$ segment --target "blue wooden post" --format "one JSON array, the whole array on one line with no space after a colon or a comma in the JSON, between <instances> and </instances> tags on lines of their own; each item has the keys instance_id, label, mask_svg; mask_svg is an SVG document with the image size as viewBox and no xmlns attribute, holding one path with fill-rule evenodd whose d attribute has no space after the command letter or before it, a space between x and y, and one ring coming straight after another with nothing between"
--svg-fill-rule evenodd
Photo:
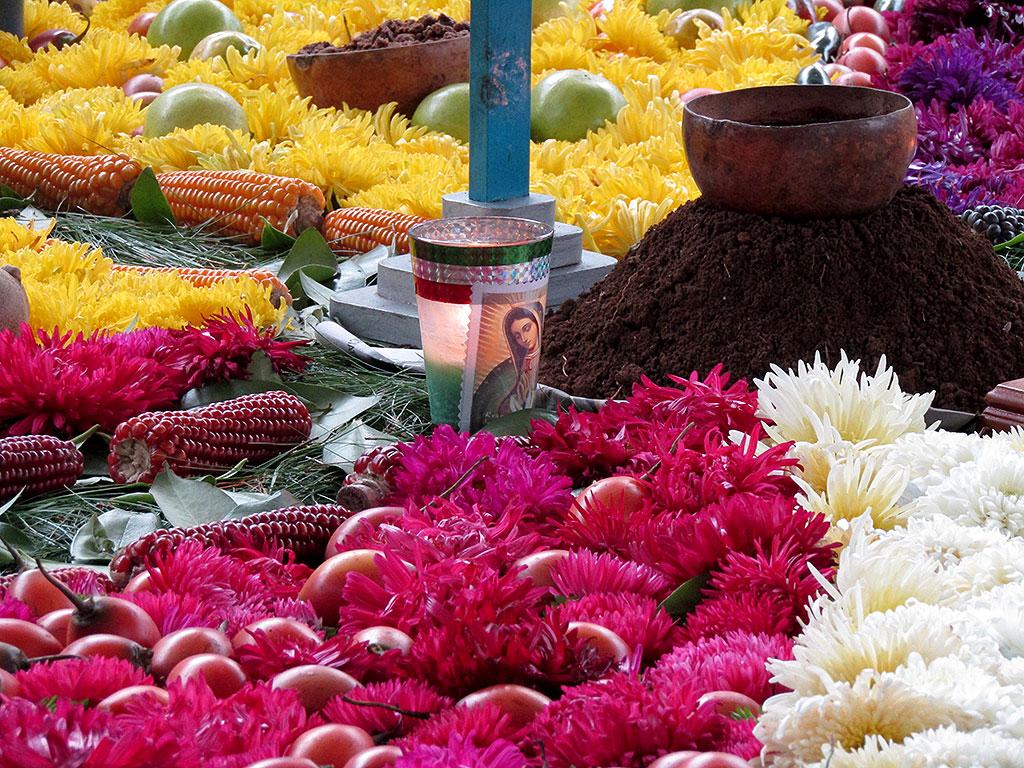
<instances>
[{"instance_id":1,"label":"blue wooden post","mask_svg":"<svg viewBox=\"0 0 1024 768\"><path fill-rule=\"evenodd\" d=\"M470 169L469 198L482 202L490 202L526 196L529 191L530 90L531 0L471 0L470 125Z\"/></svg>"},{"instance_id":2,"label":"blue wooden post","mask_svg":"<svg viewBox=\"0 0 1024 768\"><path fill-rule=\"evenodd\" d=\"M24 0L0 0L0 31L8 32L20 37L24 36L23 10Z\"/></svg>"}]
</instances>

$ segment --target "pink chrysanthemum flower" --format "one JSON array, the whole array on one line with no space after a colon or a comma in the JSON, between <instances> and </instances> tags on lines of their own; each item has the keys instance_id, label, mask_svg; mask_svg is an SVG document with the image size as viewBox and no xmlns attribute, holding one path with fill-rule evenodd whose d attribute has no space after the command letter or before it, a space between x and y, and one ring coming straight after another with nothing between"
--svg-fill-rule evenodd
<instances>
[{"instance_id":1,"label":"pink chrysanthemum flower","mask_svg":"<svg viewBox=\"0 0 1024 768\"><path fill-rule=\"evenodd\" d=\"M27 605L6 593L0 593L0 618L12 618L27 621L34 621L33 614Z\"/></svg>"},{"instance_id":2,"label":"pink chrysanthemum flower","mask_svg":"<svg viewBox=\"0 0 1024 768\"><path fill-rule=\"evenodd\" d=\"M158 361L137 355L110 338L98 333L88 337L40 331L15 335L8 330L0 333L0 435L50 434L69 437L97 425L107 431L113 431L119 423L144 411L167 408L176 403L180 394L175 384L175 372Z\"/></svg>"},{"instance_id":3,"label":"pink chrysanthemum flower","mask_svg":"<svg viewBox=\"0 0 1024 768\"><path fill-rule=\"evenodd\" d=\"M181 595L167 592L158 594L143 591L141 592L122 594L118 596L139 606L154 620L162 635L181 629L192 627L216 627L220 622L218 615L210 606L191 594Z\"/></svg>"},{"instance_id":4,"label":"pink chrysanthemum flower","mask_svg":"<svg viewBox=\"0 0 1024 768\"><path fill-rule=\"evenodd\" d=\"M108 712L88 708L64 698L58 698L47 704L34 704L24 699L15 699L0 707L0 732L6 736L0 744L0 768L49 768L54 765L63 768L177 768L183 765L174 759L176 747L172 739L155 735L149 727L127 736Z\"/></svg>"},{"instance_id":5,"label":"pink chrysanthemum flower","mask_svg":"<svg viewBox=\"0 0 1024 768\"><path fill-rule=\"evenodd\" d=\"M723 741L728 731L727 718L716 713L711 705L698 706L699 691L687 680L680 680L675 687L652 689L634 674L619 673L597 683L588 683L566 690L561 699L552 703L534 722L527 743L543 754L549 768L571 768L575 766L625 766L629 768L641 768L657 757L670 752L686 750L707 751Z\"/></svg>"},{"instance_id":6,"label":"pink chrysanthemum flower","mask_svg":"<svg viewBox=\"0 0 1024 768\"><path fill-rule=\"evenodd\" d=\"M21 687L20 696L36 703L52 697L66 698L76 702L87 702L95 704L116 691L129 686L154 683L152 678L127 660L102 657L88 657L36 663L28 669L14 673Z\"/></svg>"},{"instance_id":7,"label":"pink chrysanthemum flower","mask_svg":"<svg viewBox=\"0 0 1024 768\"><path fill-rule=\"evenodd\" d=\"M525 757L513 743L499 739L484 748L475 746L471 741L453 735L445 747L424 745L412 747L396 760L394 768L527 768L528 763Z\"/></svg>"},{"instance_id":8,"label":"pink chrysanthemum flower","mask_svg":"<svg viewBox=\"0 0 1024 768\"><path fill-rule=\"evenodd\" d=\"M785 606L777 604L773 598L751 593L743 592L722 594L704 597L693 612L687 616L681 636L685 641L693 641L733 631L779 635L785 634L790 622Z\"/></svg>"},{"instance_id":9,"label":"pink chrysanthemum flower","mask_svg":"<svg viewBox=\"0 0 1024 768\"><path fill-rule=\"evenodd\" d=\"M103 595L114 591L114 585L106 575L87 567L71 567L57 569L51 574L61 581L75 593L81 595Z\"/></svg>"},{"instance_id":10,"label":"pink chrysanthemum flower","mask_svg":"<svg viewBox=\"0 0 1024 768\"><path fill-rule=\"evenodd\" d=\"M646 528L661 509L650 503L636 510L625 510L616 509L595 499L585 505L575 504L565 509L556 535L569 546L585 547L627 556L636 540L637 531Z\"/></svg>"},{"instance_id":11,"label":"pink chrysanthemum flower","mask_svg":"<svg viewBox=\"0 0 1024 768\"><path fill-rule=\"evenodd\" d=\"M764 635L733 631L718 637L705 639L679 647L665 655L644 677L654 690L668 689L681 684L690 685L702 694L712 691L729 690L744 694L761 703L770 696L780 692L777 685L770 682L771 674L765 669L768 658L792 659L793 640L783 635Z\"/></svg>"},{"instance_id":12,"label":"pink chrysanthemum flower","mask_svg":"<svg viewBox=\"0 0 1024 768\"><path fill-rule=\"evenodd\" d=\"M555 593L568 598L577 598L592 594L624 592L651 597L660 601L672 591L672 583L664 576L649 566L622 558L610 553L598 554L585 549L573 552L555 563L550 570Z\"/></svg>"},{"instance_id":13,"label":"pink chrysanthemum flower","mask_svg":"<svg viewBox=\"0 0 1024 768\"><path fill-rule=\"evenodd\" d=\"M657 603L649 597L626 593L613 594L604 593L585 596L577 600L571 600L555 609L552 613L560 622L580 621L593 622L613 631L632 649L641 647L643 664L651 663L676 645L680 638L679 630L667 612L659 608Z\"/></svg>"},{"instance_id":14,"label":"pink chrysanthemum flower","mask_svg":"<svg viewBox=\"0 0 1024 768\"><path fill-rule=\"evenodd\" d=\"M530 726L516 727L504 710L494 703L487 702L472 708L458 706L444 710L427 720L416 724L409 736L399 739L394 743L403 751L420 745L445 746L454 737L469 742L478 747L485 747L500 739L521 744Z\"/></svg>"},{"instance_id":15,"label":"pink chrysanthemum flower","mask_svg":"<svg viewBox=\"0 0 1024 768\"><path fill-rule=\"evenodd\" d=\"M390 680L385 682L370 684L356 689L349 694L349 698L360 701L385 703L408 711L431 715L453 706L454 700L440 695L425 683L415 680ZM409 733L421 720L409 717L382 708L354 705L336 697L325 706L320 715L327 721L361 727L376 737L389 740Z\"/></svg>"},{"instance_id":16,"label":"pink chrysanthemum flower","mask_svg":"<svg viewBox=\"0 0 1024 768\"><path fill-rule=\"evenodd\" d=\"M235 657L251 680L266 680L287 669L305 665L317 665L342 670L365 683L389 678L401 662L402 654L397 649L380 653L371 650L366 644L354 642L351 637L340 633L319 643L294 639L273 639L264 632L258 630L252 633L253 641L235 649Z\"/></svg>"},{"instance_id":17,"label":"pink chrysanthemum flower","mask_svg":"<svg viewBox=\"0 0 1024 768\"><path fill-rule=\"evenodd\" d=\"M754 729L757 724L757 717L746 717L737 715L729 718L729 732L721 744L713 751L718 751L736 755L746 760L751 760L759 755L763 746L761 742L754 736Z\"/></svg>"},{"instance_id":18,"label":"pink chrysanthemum flower","mask_svg":"<svg viewBox=\"0 0 1024 768\"><path fill-rule=\"evenodd\" d=\"M544 456L531 457L510 438L497 439L489 433L481 432L474 435L456 433L451 427L441 426L430 437L422 436L401 446L402 456L394 478L397 492L407 505L421 507L447 492L449 501L468 510L475 505L497 520L508 508L516 509L523 520L544 529L571 503L571 480L557 472L551 460Z\"/></svg>"}]
</instances>

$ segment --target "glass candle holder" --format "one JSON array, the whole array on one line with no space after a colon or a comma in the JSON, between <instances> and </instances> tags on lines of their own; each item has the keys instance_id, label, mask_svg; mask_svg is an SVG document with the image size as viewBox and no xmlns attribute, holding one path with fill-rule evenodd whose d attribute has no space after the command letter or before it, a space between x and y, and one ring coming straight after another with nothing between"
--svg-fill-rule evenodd
<instances>
[{"instance_id":1,"label":"glass candle holder","mask_svg":"<svg viewBox=\"0 0 1024 768\"><path fill-rule=\"evenodd\" d=\"M495 418L533 406L539 361L553 233L551 226L531 220L504 217L464 217L424 222L408 230L432 421L437 424L448 424L461 430L476 430Z\"/></svg>"}]
</instances>

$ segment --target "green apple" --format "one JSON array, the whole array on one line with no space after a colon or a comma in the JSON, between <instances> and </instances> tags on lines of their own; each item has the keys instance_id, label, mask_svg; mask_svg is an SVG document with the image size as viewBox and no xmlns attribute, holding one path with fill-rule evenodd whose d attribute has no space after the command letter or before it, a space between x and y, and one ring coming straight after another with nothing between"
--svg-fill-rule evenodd
<instances>
[{"instance_id":1,"label":"green apple","mask_svg":"<svg viewBox=\"0 0 1024 768\"><path fill-rule=\"evenodd\" d=\"M703 8L719 13L725 8L732 12L739 3L739 0L646 0L646 12L651 15L656 15L663 10L673 11L678 10L686 11Z\"/></svg>"},{"instance_id":2,"label":"green apple","mask_svg":"<svg viewBox=\"0 0 1024 768\"><path fill-rule=\"evenodd\" d=\"M225 58L228 48L236 48L243 55L262 47L259 42L250 36L238 31L219 31L206 36L195 45L190 54L189 58L196 59L212 59L218 57Z\"/></svg>"},{"instance_id":3,"label":"green apple","mask_svg":"<svg viewBox=\"0 0 1024 768\"><path fill-rule=\"evenodd\" d=\"M702 8L683 12L676 16L669 22L664 31L665 35L674 38L681 49L691 49L695 48L702 28L698 21L714 30L722 30L724 26L724 19L718 13Z\"/></svg>"},{"instance_id":4,"label":"green apple","mask_svg":"<svg viewBox=\"0 0 1024 768\"><path fill-rule=\"evenodd\" d=\"M177 128L188 128L201 124L212 124L243 131L249 131L247 118L241 106L231 94L215 86L199 82L190 82L175 86L161 93L146 109L143 131L143 136L152 138L165 135Z\"/></svg>"},{"instance_id":5,"label":"green apple","mask_svg":"<svg viewBox=\"0 0 1024 768\"><path fill-rule=\"evenodd\" d=\"M210 34L220 31L242 31L242 24L229 8L216 0L174 0L162 9L152 23L147 34L147 40L152 46L169 45L176 45L181 47L179 59L186 59L198 42Z\"/></svg>"},{"instance_id":6,"label":"green apple","mask_svg":"<svg viewBox=\"0 0 1024 768\"><path fill-rule=\"evenodd\" d=\"M601 76L582 70L564 70L551 73L538 82L531 92L531 137L537 141L556 139L567 141L577 141L583 139L589 131L602 127L606 121L614 122L620 109L627 104L622 93L612 82Z\"/></svg>"},{"instance_id":7,"label":"green apple","mask_svg":"<svg viewBox=\"0 0 1024 768\"><path fill-rule=\"evenodd\" d=\"M443 87L426 96L416 109L411 119L412 124L450 135L464 142L469 143L469 113L470 87L469 83L455 83Z\"/></svg>"},{"instance_id":8,"label":"green apple","mask_svg":"<svg viewBox=\"0 0 1024 768\"><path fill-rule=\"evenodd\" d=\"M532 27L535 28L546 21L567 15L567 9L563 2L568 2L573 5L573 0L532 0Z\"/></svg>"}]
</instances>

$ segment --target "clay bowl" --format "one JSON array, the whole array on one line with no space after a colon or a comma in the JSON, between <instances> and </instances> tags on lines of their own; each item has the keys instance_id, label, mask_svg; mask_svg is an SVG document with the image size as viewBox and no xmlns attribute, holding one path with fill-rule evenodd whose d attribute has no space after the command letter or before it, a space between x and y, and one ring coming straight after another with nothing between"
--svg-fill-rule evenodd
<instances>
[{"instance_id":1,"label":"clay bowl","mask_svg":"<svg viewBox=\"0 0 1024 768\"><path fill-rule=\"evenodd\" d=\"M899 189L916 148L916 116L911 102L903 95L875 89L849 86L791 85L754 88L702 96L687 102L684 112L685 149L692 174L705 199L718 207L737 211L797 218L847 217L865 214L884 206Z\"/></svg>"},{"instance_id":2,"label":"clay bowl","mask_svg":"<svg viewBox=\"0 0 1024 768\"><path fill-rule=\"evenodd\" d=\"M469 34L459 37L395 47L357 51L294 54L287 57L290 73L302 97L312 97L313 104L321 108L346 106L371 111L384 104L394 101L398 103L398 111L410 116L423 98L439 88L449 84L469 81Z\"/></svg>"}]
</instances>

